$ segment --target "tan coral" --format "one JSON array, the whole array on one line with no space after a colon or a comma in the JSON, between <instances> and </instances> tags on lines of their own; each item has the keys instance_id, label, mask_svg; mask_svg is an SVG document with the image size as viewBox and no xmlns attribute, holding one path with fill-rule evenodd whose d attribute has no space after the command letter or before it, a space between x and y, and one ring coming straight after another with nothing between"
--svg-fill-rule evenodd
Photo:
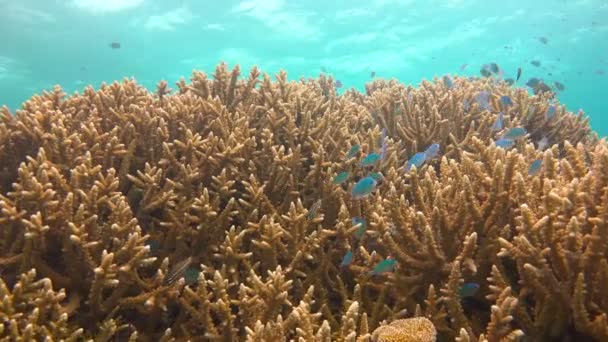
<instances>
[{"instance_id":1,"label":"tan coral","mask_svg":"<svg viewBox=\"0 0 608 342\"><path fill-rule=\"evenodd\" d=\"M437 332L432 322L428 319L424 317L416 317L414 318L396 320L387 325L380 326L372 333L372 341L377 342L435 342L437 337Z\"/></svg>"},{"instance_id":2,"label":"tan coral","mask_svg":"<svg viewBox=\"0 0 608 342\"><path fill-rule=\"evenodd\" d=\"M283 71L273 80L255 67L241 80L241 70L221 64L210 77L196 70L189 81L181 80L172 94L164 81L151 93L131 79L85 88L81 95L67 96L59 87L31 98L13 115L5 107L0 113L0 266L7 290L36 269L34 283L64 289L66 302L52 308L59 313L49 319L70 332L82 331L84 339L180 340L184 339L366 341L382 321L395 321L407 316L428 317L440 339L474 340L528 337L540 341L558 336L607 338L608 293L604 285L608 280L608 144L596 138L583 115L573 115L557 104L554 118L547 118L548 97L534 96L500 82L454 77L455 88L447 89L441 80L426 81L417 89L396 82L376 80L362 94L352 90L338 96L332 77L290 82ZM504 109L506 127L523 126L530 134L508 151L492 143L501 133L490 129L497 113L483 109L473 100L480 90L490 91L492 108L499 108L501 95L510 95L518 105ZM373 196L353 202L349 186L373 170L384 176ZM405 174L402 167L411 155L436 142L441 144L441 157ZM361 157L380 148L383 127L388 131L386 158L368 171L358 166ZM186 283L174 269L184 259L200 274L197 282ZM370 276L370 268L389 257L397 261L395 271ZM48 324L27 313L19 324L44 332ZM479 292L467 298L459 296L462 284L479 283ZM347 185L331 184L332 177L343 170L352 172ZM368 229L358 238L352 217L365 217ZM533 160L543 160L538 176L527 174ZM352 251L355 259L348 267L339 267L345 252ZM346 161L348 150L357 143L362 151ZM314 203L321 203L317 215L309 220L308 213ZM550 146L539 148L539 140L546 135Z\"/></svg>"}]
</instances>

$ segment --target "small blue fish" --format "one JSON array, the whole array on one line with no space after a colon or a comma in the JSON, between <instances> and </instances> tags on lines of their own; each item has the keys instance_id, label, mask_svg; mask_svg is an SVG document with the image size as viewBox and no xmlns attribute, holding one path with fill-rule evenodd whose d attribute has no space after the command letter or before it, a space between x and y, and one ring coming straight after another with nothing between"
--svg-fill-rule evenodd
<instances>
[{"instance_id":1,"label":"small blue fish","mask_svg":"<svg viewBox=\"0 0 608 342\"><path fill-rule=\"evenodd\" d=\"M452 89L453 85L453 83L450 77L446 75L446 76L443 77L443 81L445 86L449 89Z\"/></svg>"},{"instance_id":2,"label":"small blue fish","mask_svg":"<svg viewBox=\"0 0 608 342\"><path fill-rule=\"evenodd\" d=\"M424 152L418 152L412 156L406 163L405 172L409 172L412 166L416 166L416 168L420 168L426 160L426 156Z\"/></svg>"},{"instance_id":3,"label":"small blue fish","mask_svg":"<svg viewBox=\"0 0 608 342\"><path fill-rule=\"evenodd\" d=\"M496 146L503 148L509 148L513 146L514 145L514 141L509 139L501 138L495 141Z\"/></svg>"},{"instance_id":4,"label":"small blue fish","mask_svg":"<svg viewBox=\"0 0 608 342\"><path fill-rule=\"evenodd\" d=\"M361 161L360 165L363 167L371 166L375 164L381 160L382 159L382 155L374 152L369 154Z\"/></svg>"},{"instance_id":5,"label":"small blue fish","mask_svg":"<svg viewBox=\"0 0 608 342\"><path fill-rule=\"evenodd\" d=\"M356 230L354 234L355 238L359 240L364 236L366 229L366 223L365 219L359 217L355 217L353 218L352 219L352 225L355 226L359 225L358 229Z\"/></svg>"},{"instance_id":6,"label":"small blue fish","mask_svg":"<svg viewBox=\"0 0 608 342\"><path fill-rule=\"evenodd\" d=\"M383 175L381 173L377 172L373 172L368 175L376 180L378 182L383 179Z\"/></svg>"},{"instance_id":7,"label":"small blue fish","mask_svg":"<svg viewBox=\"0 0 608 342\"><path fill-rule=\"evenodd\" d=\"M358 144L356 144L352 146L348 152L345 158L345 159L349 160L348 159L352 158L358 153L360 149L360 145Z\"/></svg>"},{"instance_id":8,"label":"small blue fish","mask_svg":"<svg viewBox=\"0 0 608 342\"><path fill-rule=\"evenodd\" d=\"M468 99L464 99L463 104L464 110L468 112L470 109L470 103Z\"/></svg>"},{"instance_id":9,"label":"small blue fish","mask_svg":"<svg viewBox=\"0 0 608 342\"><path fill-rule=\"evenodd\" d=\"M439 153L440 145L436 143L432 144L424 151L425 159L426 160L430 160L435 158Z\"/></svg>"},{"instance_id":10,"label":"small blue fish","mask_svg":"<svg viewBox=\"0 0 608 342\"><path fill-rule=\"evenodd\" d=\"M504 117L503 112L499 112L498 117L494 124L493 123L492 130L495 131L499 131L503 129L503 119Z\"/></svg>"},{"instance_id":11,"label":"small blue fish","mask_svg":"<svg viewBox=\"0 0 608 342\"><path fill-rule=\"evenodd\" d=\"M353 252L349 250L344 256L340 264L341 269L342 268L347 267L352 263L353 259Z\"/></svg>"},{"instance_id":12,"label":"small blue fish","mask_svg":"<svg viewBox=\"0 0 608 342\"><path fill-rule=\"evenodd\" d=\"M198 268L194 267L190 267L185 270L184 277L186 285L191 285L197 283L199 277L200 271Z\"/></svg>"},{"instance_id":13,"label":"small blue fish","mask_svg":"<svg viewBox=\"0 0 608 342\"><path fill-rule=\"evenodd\" d=\"M377 275L381 273L389 272L393 271L396 264L396 260L394 259L386 259L382 261L381 261L374 267L372 271L369 272L369 275Z\"/></svg>"},{"instance_id":14,"label":"small blue fish","mask_svg":"<svg viewBox=\"0 0 608 342\"><path fill-rule=\"evenodd\" d=\"M513 140L524 136L527 132L523 127L516 127L509 129L501 138L506 139Z\"/></svg>"},{"instance_id":15,"label":"small blue fish","mask_svg":"<svg viewBox=\"0 0 608 342\"><path fill-rule=\"evenodd\" d=\"M505 95L500 98L501 103L506 107L507 106L513 105L513 103L510 97Z\"/></svg>"},{"instance_id":16,"label":"small blue fish","mask_svg":"<svg viewBox=\"0 0 608 342\"><path fill-rule=\"evenodd\" d=\"M364 198L371 194L376 188L377 182L373 177L368 176L359 180L353 187L351 193L354 199L359 199Z\"/></svg>"},{"instance_id":17,"label":"small blue fish","mask_svg":"<svg viewBox=\"0 0 608 342\"><path fill-rule=\"evenodd\" d=\"M533 176L539 173L542 165L542 160L538 159L537 159L533 161L529 167L528 172L529 175Z\"/></svg>"},{"instance_id":18,"label":"small blue fish","mask_svg":"<svg viewBox=\"0 0 608 342\"><path fill-rule=\"evenodd\" d=\"M150 246L150 249L159 249L161 245L160 241L155 239L150 239L146 241L145 244L146 245Z\"/></svg>"},{"instance_id":19,"label":"small blue fish","mask_svg":"<svg viewBox=\"0 0 608 342\"><path fill-rule=\"evenodd\" d=\"M308 213L308 220L311 220L315 218L317 214L317 212L320 208L322 204L322 200L320 199L319 199L312 205Z\"/></svg>"},{"instance_id":20,"label":"small blue fish","mask_svg":"<svg viewBox=\"0 0 608 342\"><path fill-rule=\"evenodd\" d=\"M161 244L159 240L154 239L150 239L145 242L145 245L149 247L150 253L154 255L154 254L158 254L159 251L161 247Z\"/></svg>"},{"instance_id":21,"label":"small blue fish","mask_svg":"<svg viewBox=\"0 0 608 342\"><path fill-rule=\"evenodd\" d=\"M338 185L344 183L349 178L350 174L349 172L345 171L341 172L332 178L332 182L333 184Z\"/></svg>"},{"instance_id":22,"label":"small blue fish","mask_svg":"<svg viewBox=\"0 0 608 342\"><path fill-rule=\"evenodd\" d=\"M483 91L476 95L476 102L480 105L482 109L487 110L491 109L490 108L489 101L490 97L490 93L487 91Z\"/></svg>"},{"instance_id":23,"label":"small blue fish","mask_svg":"<svg viewBox=\"0 0 608 342\"><path fill-rule=\"evenodd\" d=\"M547 119L551 119L554 116L555 112L555 107L556 106L553 105L549 106L546 113L546 117Z\"/></svg>"},{"instance_id":24,"label":"small blue fish","mask_svg":"<svg viewBox=\"0 0 608 342\"><path fill-rule=\"evenodd\" d=\"M475 295L475 294L479 289L480 285L477 283L465 283L459 290L459 294L461 298L471 297Z\"/></svg>"}]
</instances>

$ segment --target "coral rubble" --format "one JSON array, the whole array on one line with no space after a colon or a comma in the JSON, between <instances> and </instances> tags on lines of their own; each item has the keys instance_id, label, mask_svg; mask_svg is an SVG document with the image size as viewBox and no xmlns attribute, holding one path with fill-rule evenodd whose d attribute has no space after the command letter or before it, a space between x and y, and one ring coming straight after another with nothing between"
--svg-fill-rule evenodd
<instances>
[{"instance_id":1,"label":"coral rubble","mask_svg":"<svg viewBox=\"0 0 608 342\"><path fill-rule=\"evenodd\" d=\"M166 341L188 340L263 341L414 341L418 332L428 340L492 341L521 339L548 340L560 337L608 340L608 144L594 135L582 113L572 115L545 94L533 95L493 79L454 78L449 88L437 79L412 89L394 81L377 80L367 85L365 94L350 90L337 95L332 77L288 81L285 73L277 74L275 82L255 68L243 80L238 66L231 71L222 63L211 77L196 71L189 82L180 80L174 93L164 81L153 94L129 79L68 96L59 88L32 97L14 115L4 108L0 113L0 340L97 340ZM525 127L526 136L509 149L496 146L495 123L499 110L505 127ZM435 143L442 147L439 156L405 173L403 166L410 157ZM350 186L373 171L375 190L361 199L352 198ZM360 155L383 149L381 161L362 168ZM337 185L331 181L341 170L350 172L349 180ZM474 101L479 91L490 92L487 107ZM391 269L371 272L382 261L391 260ZM528 173L533 161L542 160L540 172ZM474 284L475 291L463 296L464 284ZM506 95L514 101L509 107L499 100ZM348 250L353 260L340 264Z\"/></svg>"}]
</instances>

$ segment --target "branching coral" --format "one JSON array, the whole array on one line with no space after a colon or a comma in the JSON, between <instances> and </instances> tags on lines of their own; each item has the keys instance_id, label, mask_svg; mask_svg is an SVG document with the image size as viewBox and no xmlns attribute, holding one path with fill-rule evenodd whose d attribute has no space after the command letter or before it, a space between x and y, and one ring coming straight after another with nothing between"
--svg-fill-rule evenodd
<instances>
[{"instance_id":1,"label":"branching coral","mask_svg":"<svg viewBox=\"0 0 608 342\"><path fill-rule=\"evenodd\" d=\"M33 97L13 116L5 107L0 114L0 267L4 325L0 325L0 337L10 339L35 338L162 341L181 340L247 340L360 341L412 338L405 323L417 322L439 338L478 341L515 340L525 335L536 341L563 336L608 339L608 295L604 285L608 279L608 144L594 136L582 114L572 115L543 95L533 96L492 79L474 80L454 77L452 88L436 80L412 89L393 81L373 81L365 94L350 91L338 96L331 77L290 82L283 72L274 81L254 68L244 80L239 69L220 64L210 80L203 72L194 72L189 83L181 79L174 94L163 81L152 94L131 80L85 89L82 95L66 96L60 88ZM500 109L507 127L524 127L528 134L508 150L492 142L503 133L492 128ZM402 167L411 156L434 143L441 145L441 156L405 173ZM372 171L380 175L377 187L366 198L354 200L349 186ZM360 166L361 156L382 149L382 160L370 167ZM475 99L478 91L490 91L489 107L480 106ZM334 175L347 170L349 182L332 184ZM388 259L396 268L370 272ZM463 286L475 283L476 293L463 295ZM528 172L535 159L543 162L539 172ZM499 100L505 94L516 104L507 107ZM550 117L545 114L550 104L556 109ZM346 158L353 145L361 150ZM352 261L342 261L350 250Z\"/></svg>"}]
</instances>

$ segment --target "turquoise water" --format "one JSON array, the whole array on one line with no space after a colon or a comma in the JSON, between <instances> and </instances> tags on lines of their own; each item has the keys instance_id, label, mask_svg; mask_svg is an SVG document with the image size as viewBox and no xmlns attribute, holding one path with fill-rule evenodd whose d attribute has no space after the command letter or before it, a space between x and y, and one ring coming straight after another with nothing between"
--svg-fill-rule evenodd
<instances>
[{"instance_id":1,"label":"turquoise water","mask_svg":"<svg viewBox=\"0 0 608 342\"><path fill-rule=\"evenodd\" d=\"M531 77L541 78L550 85L557 80L567 87L557 97L573 112L583 109L591 118L592 127L602 136L608 135L607 101L608 79L608 65L608 6L607 0L501 1L456 0L289 1L273 0L225 1L96 0L0 0L0 104L6 104L13 111L31 95L58 84L71 93L91 84L97 87L100 83L132 77L151 89L162 78L173 84L182 76L188 78L193 69L200 69L209 74L220 61L241 65L245 75L253 64L270 74L285 69L291 79L317 76L323 69L344 83L343 89L354 87L362 91L373 70L381 78L395 78L405 83L417 84L422 80L445 74L478 75L481 65L496 61L505 72L505 76L514 78L518 67L523 68L521 87ZM115 50L110 47L111 42L119 42L122 46ZM541 67L531 66L530 60L540 60ZM538 37L546 37L549 41L544 45ZM460 70L462 64L469 64L464 71Z\"/></svg>"}]
</instances>

